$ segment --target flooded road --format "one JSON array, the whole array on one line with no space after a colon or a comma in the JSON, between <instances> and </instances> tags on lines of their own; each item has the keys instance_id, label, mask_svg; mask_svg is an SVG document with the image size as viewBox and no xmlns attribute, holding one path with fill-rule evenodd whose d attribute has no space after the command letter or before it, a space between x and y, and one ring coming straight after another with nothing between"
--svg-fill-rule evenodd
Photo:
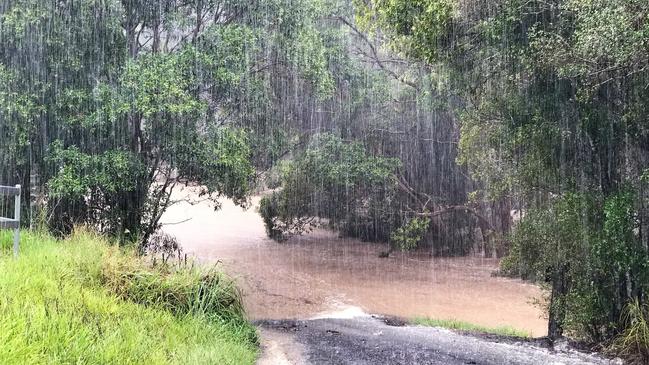
<instances>
[{"instance_id":1,"label":"flooded road","mask_svg":"<svg viewBox=\"0 0 649 365\"><path fill-rule=\"evenodd\" d=\"M243 291L246 308L251 319L305 319L355 306L369 313L409 318L423 316L441 319L456 319L490 327L509 326L530 332L534 336L546 335L546 323L540 310L531 303L542 295L538 287L516 280L491 277L491 273L497 268L497 260L474 258L431 258L426 254L395 254L389 258L379 258L379 253L387 249L386 245L375 244L340 238L334 233L320 230L303 237L295 237L283 244L267 239L262 221L254 208L260 199L256 198L248 211L238 207L224 199L221 210L215 212L213 205L206 202L195 204L182 202L172 206L163 218L163 223L176 223L164 226L165 231L176 236L186 252L194 255L203 262L221 262L229 273L238 280ZM189 187L175 193L177 198L194 194Z\"/></svg>"}]
</instances>

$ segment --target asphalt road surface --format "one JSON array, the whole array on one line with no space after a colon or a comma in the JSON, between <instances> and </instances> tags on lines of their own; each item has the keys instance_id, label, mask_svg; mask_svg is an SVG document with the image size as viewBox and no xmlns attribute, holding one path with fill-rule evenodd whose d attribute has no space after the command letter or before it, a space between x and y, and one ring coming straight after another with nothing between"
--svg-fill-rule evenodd
<instances>
[{"instance_id":1,"label":"asphalt road surface","mask_svg":"<svg viewBox=\"0 0 649 365\"><path fill-rule=\"evenodd\" d=\"M415 326L400 326L388 325L384 320L368 317L340 319L329 318L306 320L257 321L264 340L263 346L265 353L259 364L347 364L362 365L395 364L484 365L535 364L572 365L593 364L597 365L622 364L620 360L608 360L593 354L585 354L564 346L559 351L542 346L537 342L518 341L461 334L445 329Z\"/></svg>"}]
</instances>

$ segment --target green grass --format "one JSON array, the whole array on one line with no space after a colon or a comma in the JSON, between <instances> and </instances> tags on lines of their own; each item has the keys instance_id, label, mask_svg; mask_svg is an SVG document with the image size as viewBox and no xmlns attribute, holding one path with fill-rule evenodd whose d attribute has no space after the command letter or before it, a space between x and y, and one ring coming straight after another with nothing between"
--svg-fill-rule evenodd
<instances>
[{"instance_id":1,"label":"green grass","mask_svg":"<svg viewBox=\"0 0 649 365\"><path fill-rule=\"evenodd\" d=\"M507 326L495 327L487 327L453 319L441 319L419 318L412 319L412 324L433 327L438 327L467 332L485 334L492 334L502 336L524 338L530 338L532 337L530 333Z\"/></svg>"},{"instance_id":2,"label":"green grass","mask_svg":"<svg viewBox=\"0 0 649 365\"><path fill-rule=\"evenodd\" d=\"M206 272L190 268L156 268L137 258L131 251L119 249L96 235L81 232L64 241L58 241L45 234L23 233L19 260L12 259L10 249L11 235L7 232L0 232L0 364L251 364L256 360L258 346L255 330L244 318L238 293L229 280L214 270Z\"/></svg>"},{"instance_id":3,"label":"green grass","mask_svg":"<svg viewBox=\"0 0 649 365\"><path fill-rule=\"evenodd\" d=\"M621 332L612 342L607 350L612 354L621 356L627 360L629 364L649 364L649 304L640 304L637 300L627 305L622 316L622 320L623 328Z\"/></svg>"}]
</instances>

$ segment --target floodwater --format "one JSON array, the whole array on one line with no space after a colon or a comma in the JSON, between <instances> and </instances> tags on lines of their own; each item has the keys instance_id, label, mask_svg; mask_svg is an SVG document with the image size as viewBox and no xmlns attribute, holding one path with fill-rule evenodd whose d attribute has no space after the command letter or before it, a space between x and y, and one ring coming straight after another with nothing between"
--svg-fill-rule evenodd
<instances>
[{"instance_id":1,"label":"floodwater","mask_svg":"<svg viewBox=\"0 0 649 365\"><path fill-rule=\"evenodd\" d=\"M295 237L284 243L277 243L267 238L262 221L255 208L260 198L253 198L251 209L245 210L224 199L221 210L215 211L213 204L204 201L192 204L181 202L171 207L163 218L163 223L176 223L164 226L165 231L177 237L185 252L196 256L200 261L210 263L220 262L229 274L237 279L242 289L248 314L251 319L303 319L351 308L359 308L368 313L410 318L423 316L441 319L456 319L490 327L509 326L530 332L534 336L546 335L546 323L533 301L541 298L541 291L535 286L521 281L490 276L498 264L497 260L477 258L431 258L425 253L396 253L389 258L379 258L379 253L387 249L386 245L339 238L335 233L319 230L303 237ZM178 198L197 196L191 187L173 193Z\"/></svg>"}]
</instances>

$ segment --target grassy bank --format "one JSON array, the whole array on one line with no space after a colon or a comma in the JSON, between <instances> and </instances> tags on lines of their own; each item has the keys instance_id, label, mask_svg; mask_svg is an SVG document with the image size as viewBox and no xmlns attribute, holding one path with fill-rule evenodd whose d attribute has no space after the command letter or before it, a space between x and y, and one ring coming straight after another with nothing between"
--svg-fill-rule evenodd
<instances>
[{"instance_id":1,"label":"grassy bank","mask_svg":"<svg viewBox=\"0 0 649 365\"><path fill-rule=\"evenodd\" d=\"M255 330L243 318L239 295L229 281L216 271L204 272L189 268L175 269L158 267L154 268L138 259L130 252L119 249L93 234L79 233L64 241L58 241L49 236L35 233L24 233L21 243L21 257L17 260L12 259L9 251L10 237L6 232L0 232L0 352L0 364L252 364L257 354Z\"/></svg>"},{"instance_id":2,"label":"grassy bank","mask_svg":"<svg viewBox=\"0 0 649 365\"><path fill-rule=\"evenodd\" d=\"M412 324L424 326L437 327L445 328L465 332L485 334L492 334L502 336L524 338L530 338L532 337L530 333L507 326L495 327L489 327L477 325L462 321L451 319L441 319L419 318L412 319Z\"/></svg>"}]
</instances>

